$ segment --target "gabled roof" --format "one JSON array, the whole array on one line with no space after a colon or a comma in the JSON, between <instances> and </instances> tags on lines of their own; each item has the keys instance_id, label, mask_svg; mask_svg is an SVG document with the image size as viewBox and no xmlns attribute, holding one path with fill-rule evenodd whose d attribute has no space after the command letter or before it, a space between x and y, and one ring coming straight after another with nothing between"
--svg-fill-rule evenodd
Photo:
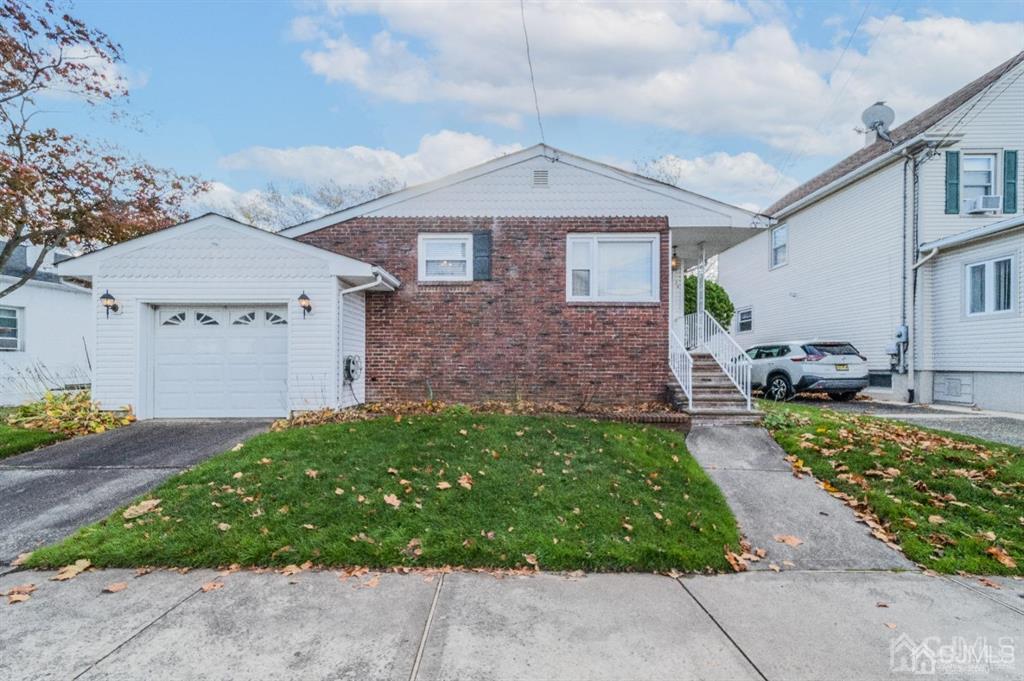
<instances>
[{"instance_id":1,"label":"gabled roof","mask_svg":"<svg viewBox=\"0 0 1024 681\"><path fill-rule=\"evenodd\" d=\"M757 214L735 206L665 183L560 150L545 144L539 144L502 156L436 180L406 188L316 219L284 229L280 233L286 236L295 237L335 224L379 211L429 193L442 189L540 157L544 157L553 163L564 163L632 186L655 195L698 207L727 219L735 226L748 227Z\"/></svg>"},{"instance_id":2,"label":"gabled roof","mask_svg":"<svg viewBox=\"0 0 1024 681\"><path fill-rule=\"evenodd\" d=\"M940 101L889 132L896 146L922 134L972 98L991 85L1012 69L1024 61L1024 50L1010 59ZM857 151L788 193L765 210L766 214L774 216L785 208L853 172L862 166L890 151L894 147L880 138L874 143Z\"/></svg>"},{"instance_id":3,"label":"gabled roof","mask_svg":"<svg viewBox=\"0 0 1024 681\"><path fill-rule=\"evenodd\" d=\"M214 226L220 226L240 231L253 238L272 241L278 247L297 251L327 261L332 274L352 280L374 279L378 274L389 289L399 286L399 280L381 267L264 230L216 213L210 212L175 225L74 258L57 263L58 275L62 276L92 277L100 263L106 259L129 253L135 250L155 245L184 234Z\"/></svg>"}]
</instances>

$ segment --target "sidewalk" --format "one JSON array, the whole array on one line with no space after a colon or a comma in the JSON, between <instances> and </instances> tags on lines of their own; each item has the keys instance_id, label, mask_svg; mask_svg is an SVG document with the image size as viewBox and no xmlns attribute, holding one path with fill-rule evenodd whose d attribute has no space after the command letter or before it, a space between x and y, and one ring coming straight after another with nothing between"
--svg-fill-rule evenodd
<instances>
[{"instance_id":1,"label":"sidewalk","mask_svg":"<svg viewBox=\"0 0 1024 681\"><path fill-rule=\"evenodd\" d=\"M956 636L973 646L977 641L1014 646L1014 661L968 672L955 667L951 678L1020 679L1024 673L1024 581L999 580L1000 590L963 580L912 573L787 571L684 578L638 574L568 576L551 574L499 578L475 573L384 575L341 580L335 571L305 572L289 577L274 573L156 572L138 578L131 569L86 572L67 582L49 581L52 572L19 571L0 577L0 592L27 582L38 587L27 602L0 606L0 679L257 679L278 678L375 680L492 679L638 679L913 679L911 674L893 672L889 648L904 634L915 644L934 636L932 646L953 644ZM103 593L104 586L125 581L129 586L119 593ZM204 593L200 585L217 580L224 587Z\"/></svg>"}]
</instances>

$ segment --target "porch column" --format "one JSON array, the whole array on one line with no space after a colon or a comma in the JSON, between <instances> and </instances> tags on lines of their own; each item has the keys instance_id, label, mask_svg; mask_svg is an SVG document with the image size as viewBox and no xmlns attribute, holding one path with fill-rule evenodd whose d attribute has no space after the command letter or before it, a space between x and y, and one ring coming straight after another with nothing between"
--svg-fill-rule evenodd
<instances>
[{"instance_id":1,"label":"porch column","mask_svg":"<svg viewBox=\"0 0 1024 681\"><path fill-rule=\"evenodd\" d=\"M696 312L697 316L698 342L699 346L703 346L706 339L705 334L704 311L705 313L705 287L706 261L704 243L700 244L701 251L700 256L700 260L697 271L697 307Z\"/></svg>"}]
</instances>

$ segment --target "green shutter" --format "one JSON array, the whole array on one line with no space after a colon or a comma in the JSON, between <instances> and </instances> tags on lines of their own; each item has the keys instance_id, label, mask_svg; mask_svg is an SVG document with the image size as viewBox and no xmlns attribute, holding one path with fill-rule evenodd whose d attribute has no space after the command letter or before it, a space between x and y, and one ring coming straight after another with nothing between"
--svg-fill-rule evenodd
<instances>
[{"instance_id":1,"label":"green shutter","mask_svg":"<svg viewBox=\"0 0 1024 681\"><path fill-rule=\"evenodd\" d=\"M1018 185L1017 181L1018 169L1017 163L1018 153L1017 151L1004 150L1003 155L1004 164L1003 171L1004 186L1003 191L1003 213L1017 213L1017 191Z\"/></svg>"},{"instance_id":2,"label":"green shutter","mask_svg":"<svg viewBox=\"0 0 1024 681\"><path fill-rule=\"evenodd\" d=\"M946 165L946 177L945 210L945 214L959 214L960 210L959 189L959 151L948 151L945 153Z\"/></svg>"}]
</instances>

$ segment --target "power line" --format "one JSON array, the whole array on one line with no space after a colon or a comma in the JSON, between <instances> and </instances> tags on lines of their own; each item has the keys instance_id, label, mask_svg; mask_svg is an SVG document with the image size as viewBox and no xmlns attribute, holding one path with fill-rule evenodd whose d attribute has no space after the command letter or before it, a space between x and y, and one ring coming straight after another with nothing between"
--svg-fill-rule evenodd
<instances>
[{"instance_id":1,"label":"power line","mask_svg":"<svg viewBox=\"0 0 1024 681\"><path fill-rule=\"evenodd\" d=\"M538 127L542 144L546 141L542 122L532 60L525 16L525 7L524 0L520 0L522 26L524 35L525 46L534 101Z\"/></svg>"}]
</instances>

